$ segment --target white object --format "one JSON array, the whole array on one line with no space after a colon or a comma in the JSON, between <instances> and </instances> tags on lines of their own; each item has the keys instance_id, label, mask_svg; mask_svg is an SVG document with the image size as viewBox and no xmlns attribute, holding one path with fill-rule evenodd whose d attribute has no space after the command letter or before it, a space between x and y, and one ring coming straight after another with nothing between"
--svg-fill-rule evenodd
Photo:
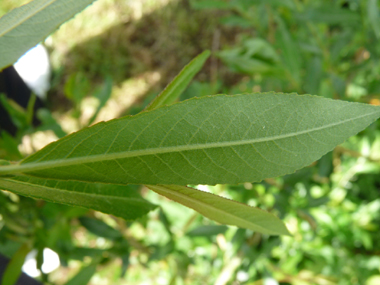
<instances>
[{"instance_id":1,"label":"white object","mask_svg":"<svg viewBox=\"0 0 380 285\"><path fill-rule=\"evenodd\" d=\"M43 272L43 273L47 274L53 271L59 267L60 266L60 262L58 254L52 250L46 247L43 251L43 263L41 268ZM28 275L34 278L38 277L42 274L41 273L37 268L37 262L36 260L37 250L32 250L26 257L25 261L22 267L22 271Z\"/></svg>"},{"instance_id":2,"label":"white object","mask_svg":"<svg viewBox=\"0 0 380 285\"><path fill-rule=\"evenodd\" d=\"M42 99L46 99L46 94L50 87L50 80L51 70L48 53L44 46L40 44L31 49L22 56L14 65L17 72L26 84L38 97Z\"/></svg>"}]
</instances>

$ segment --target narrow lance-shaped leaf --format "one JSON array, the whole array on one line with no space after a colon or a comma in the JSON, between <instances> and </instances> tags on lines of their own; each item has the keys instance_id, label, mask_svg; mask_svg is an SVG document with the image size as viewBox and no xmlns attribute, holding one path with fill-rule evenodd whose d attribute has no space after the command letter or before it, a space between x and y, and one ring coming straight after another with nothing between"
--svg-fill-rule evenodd
<instances>
[{"instance_id":1,"label":"narrow lance-shaped leaf","mask_svg":"<svg viewBox=\"0 0 380 285\"><path fill-rule=\"evenodd\" d=\"M112 79L109 77L107 77L104 82L102 86L98 89L94 95L94 97L98 99L99 103L94 114L93 115L90 119L88 123L88 125L92 124L94 122L100 111L105 105L109 99L112 93Z\"/></svg>"},{"instance_id":2,"label":"narrow lance-shaped leaf","mask_svg":"<svg viewBox=\"0 0 380 285\"><path fill-rule=\"evenodd\" d=\"M289 70L291 77L294 81L294 83L299 84L300 82L300 76L301 66L302 60L300 50L297 42L293 38L286 25L282 18L280 16L276 16L275 18L278 25L277 41L281 52L281 56L285 70Z\"/></svg>"},{"instance_id":3,"label":"narrow lance-shaped leaf","mask_svg":"<svg viewBox=\"0 0 380 285\"><path fill-rule=\"evenodd\" d=\"M235 183L260 181L265 178L287 174L310 164L351 136L362 130L380 116L380 107L363 104L333 100L315 96L273 93L264 94L220 95L193 99L136 115L98 124L80 131L51 144L18 164L1 166L0 175L23 173L39 177L125 184L202 184Z\"/></svg>"},{"instance_id":4,"label":"narrow lance-shaped leaf","mask_svg":"<svg viewBox=\"0 0 380 285\"><path fill-rule=\"evenodd\" d=\"M25 260L26 256L30 251L30 245L27 243L23 243L25 244L21 245L8 264L2 276L1 285L15 285L20 276L22 271L21 270Z\"/></svg>"},{"instance_id":5,"label":"narrow lance-shaped leaf","mask_svg":"<svg viewBox=\"0 0 380 285\"><path fill-rule=\"evenodd\" d=\"M127 220L133 220L146 214L155 208L155 206L142 198L136 191L129 186L95 183L90 183L74 181L60 181L48 179L44 179L25 176L18 176L16 177L0 179L0 189L10 191L21 195L39 199L43 199L48 201L92 209L117 216L121 217Z\"/></svg>"},{"instance_id":6,"label":"narrow lance-shaped leaf","mask_svg":"<svg viewBox=\"0 0 380 285\"><path fill-rule=\"evenodd\" d=\"M33 47L58 28L59 25L71 18L95 0L35 0L27 4L13 10L7 14L0 18L0 69L14 63L20 57L27 51Z\"/></svg>"},{"instance_id":7,"label":"narrow lance-shaped leaf","mask_svg":"<svg viewBox=\"0 0 380 285\"><path fill-rule=\"evenodd\" d=\"M324 23L332 25L336 25L343 24L346 26L351 25L357 25L361 20L360 13L352 10L341 7L336 6L326 2L326 4L318 7L314 7L310 6L304 10L301 14L295 15L298 19L305 21L319 23Z\"/></svg>"},{"instance_id":8,"label":"narrow lance-shaped leaf","mask_svg":"<svg viewBox=\"0 0 380 285\"><path fill-rule=\"evenodd\" d=\"M367 6L367 10L369 22L371 25L375 34L378 39L380 38L380 16L378 0L368 0Z\"/></svg>"},{"instance_id":9,"label":"narrow lance-shaped leaf","mask_svg":"<svg viewBox=\"0 0 380 285\"><path fill-rule=\"evenodd\" d=\"M210 51L207 50L202 53L193 59L189 64L184 67L180 73L176 76L174 80L170 82L168 86L147 106L146 110L149 111L155 109L164 105L168 105L175 102L183 92L194 77L201 69L206 61L210 55Z\"/></svg>"},{"instance_id":10,"label":"narrow lance-shaped leaf","mask_svg":"<svg viewBox=\"0 0 380 285\"><path fill-rule=\"evenodd\" d=\"M97 264L96 263L92 263L92 264L82 268L77 274L66 283L64 284L67 285L84 285L88 284L92 277L96 272L96 268Z\"/></svg>"},{"instance_id":11,"label":"narrow lance-shaped leaf","mask_svg":"<svg viewBox=\"0 0 380 285\"><path fill-rule=\"evenodd\" d=\"M89 217L83 216L78 218L78 219L82 226L92 233L98 236L106 238L113 240L121 239L123 237L122 236L121 232L105 223L104 221Z\"/></svg>"},{"instance_id":12,"label":"narrow lance-shaped leaf","mask_svg":"<svg viewBox=\"0 0 380 285\"><path fill-rule=\"evenodd\" d=\"M282 221L273 215L265 211L258 208L248 206L213 194L182 186L170 185L147 185L148 188L166 197L182 204L197 211L206 217L223 224L233 225L244 228L250 229L261 233L273 235L287 235L289 233Z\"/></svg>"}]
</instances>

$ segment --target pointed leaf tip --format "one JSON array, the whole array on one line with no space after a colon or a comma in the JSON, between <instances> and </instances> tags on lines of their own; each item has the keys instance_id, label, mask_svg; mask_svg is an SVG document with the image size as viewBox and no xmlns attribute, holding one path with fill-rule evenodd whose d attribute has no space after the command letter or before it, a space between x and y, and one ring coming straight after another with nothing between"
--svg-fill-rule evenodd
<instances>
[{"instance_id":1,"label":"pointed leaf tip","mask_svg":"<svg viewBox=\"0 0 380 285\"><path fill-rule=\"evenodd\" d=\"M187 187L174 185L147 185L147 187L155 192L179 203L193 209L208 218L222 224L233 225L239 227L253 230L264 234L275 235L290 235L284 223L274 215L258 208L253 207L231 200L206 192Z\"/></svg>"}]
</instances>

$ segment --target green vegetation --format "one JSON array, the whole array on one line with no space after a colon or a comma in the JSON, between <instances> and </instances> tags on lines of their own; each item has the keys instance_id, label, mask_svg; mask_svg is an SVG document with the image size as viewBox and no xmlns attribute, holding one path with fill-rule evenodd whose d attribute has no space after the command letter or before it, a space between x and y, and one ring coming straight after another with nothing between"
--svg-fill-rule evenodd
<instances>
[{"instance_id":1,"label":"green vegetation","mask_svg":"<svg viewBox=\"0 0 380 285\"><path fill-rule=\"evenodd\" d=\"M5 274L7 280L14 280L20 272L21 261L32 247L37 250L37 267L42 268L44 248L51 248L59 254L62 265L71 268L70 275L42 274L40 279L47 284L264 284L377 284L380 277L380 175L380 106L379 38L380 34L378 1L245 1L200 0L188 1L143 1L135 7L112 0L101 0L49 37L57 26L93 1L36 0L0 18L0 64L3 68L44 38L52 53L54 71L52 91L59 103L50 102L53 111L43 110L38 114L43 124L35 131L30 126L30 110L21 110L1 97L20 129L15 139L2 131L0 142L0 171L1 205L0 253L13 258ZM28 152L24 142L42 131L59 140L39 149L32 147ZM117 105L116 115L135 114L91 125L109 116L109 110ZM83 39L80 31L93 29L92 38ZM118 8L124 7L129 14L123 18ZM5 12L11 5L5 1L0 10ZM100 10L117 16L99 16ZM205 96L219 93L240 95ZM70 43L62 41L71 34ZM159 94L158 87L168 86ZM94 20L105 17L101 24ZM198 97L178 103L174 101ZM127 97L129 91L137 95ZM228 227L217 223L238 226Z\"/></svg>"}]
</instances>

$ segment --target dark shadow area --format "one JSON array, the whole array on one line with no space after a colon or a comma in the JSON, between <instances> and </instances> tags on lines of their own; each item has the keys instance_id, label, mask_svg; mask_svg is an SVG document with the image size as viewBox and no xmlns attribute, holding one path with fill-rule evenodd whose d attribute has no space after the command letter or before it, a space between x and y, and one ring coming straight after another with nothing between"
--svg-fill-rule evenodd
<instances>
[{"instance_id":1,"label":"dark shadow area","mask_svg":"<svg viewBox=\"0 0 380 285\"><path fill-rule=\"evenodd\" d=\"M0 71L0 94L4 94L7 98L12 100L20 106L25 109L26 109L32 96L32 92L24 82L13 66L10 66ZM16 136L18 126L15 125L5 107L0 103L0 133L3 129L13 136ZM35 114L38 109L42 108L44 104L43 104L42 100L36 97L36 101L34 105L34 114ZM33 125L36 126L41 123L40 122L35 115L34 115L32 121Z\"/></svg>"},{"instance_id":2,"label":"dark shadow area","mask_svg":"<svg viewBox=\"0 0 380 285\"><path fill-rule=\"evenodd\" d=\"M18 280L15 284L16 285L40 285L43 283L41 283L25 274L26 273L21 273L21 274ZM0 255L0 280L2 280L3 276L8 264L10 261L11 260L2 255ZM2 281L7 281L5 280L4 280Z\"/></svg>"},{"instance_id":3,"label":"dark shadow area","mask_svg":"<svg viewBox=\"0 0 380 285\"><path fill-rule=\"evenodd\" d=\"M76 46L68 52L59 82L51 93L56 93L63 99L63 88L68 76L76 72L82 72L95 84L102 82L105 77L111 76L116 85L129 78L138 76L148 71L158 71L161 75L160 81L151 88L143 97L152 93L158 93L170 82L189 61L206 49L217 50L223 47L233 45L243 33L252 33L252 31L228 27L220 24L220 19L229 12L224 11L210 10L195 10L191 8L188 0L181 0L170 3L164 7L144 16L137 21L129 21L110 28L100 35L92 38ZM201 81L210 81L212 72L217 72L219 79L223 81L224 86L232 85L240 80L242 76L231 72L220 63L217 58L208 61L196 78ZM215 61L217 61L217 71L210 70L215 67ZM56 94L50 94L56 98ZM53 102L53 108L57 107Z\"/></svg>"}]
</instances>

